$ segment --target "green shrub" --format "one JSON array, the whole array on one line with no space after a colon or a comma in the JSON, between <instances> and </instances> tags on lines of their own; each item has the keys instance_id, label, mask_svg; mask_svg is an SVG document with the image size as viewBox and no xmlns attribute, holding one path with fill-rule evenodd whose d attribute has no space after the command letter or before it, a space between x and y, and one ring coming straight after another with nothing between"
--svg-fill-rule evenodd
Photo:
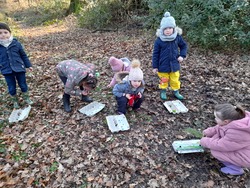
<instances>
[{"instance_id":1,"label":"green shrub","mask_svg":"<svg viewBox=\"0 0 250 188\"><path fill-rule=\"evenodd\" d=\"M111 27L111 26L116 24L120 21L118 20L122 20L126 19L127 13L126 15L126 10L124 9L123 4L121 1L117 0L98 0L94 2L96 3L89 3L87 6L83 7L79 14L79 24L81 27L85 27L90 29L99 29L107 27Z\"/></svg>"},{"instance_id":2,"label":"green shrub","mask_svg":"<svg viewBox=\"0 0 250 188\"><path fill-rule=\"evenodd\" d=\"M4 14L0 12L0 22L5 22L6 18Z\"/></svg>"},{"instance_id":3,"label":"green shrub","mask_svg":"<svg viewBox=\"0 0 250 188\"><path fill-rule=\"evenodd\" d=\"M67 9L69 5L69 1L63 0L53 0L49 1L43 0L37 5L32 5L31 7L27 8L23 11L14 13L14 18L15 16L16 20L21 20L25 22L30 25L45 25L52 24L59 21L65 16Z\"/></svg>"},{"instance_id":4,"label":"green shrub","mask_svg":"<svg viewBox=\"0 0 250 188\"><path fill-rule=\"evenodd\" d=\"M250 46L250 29L249 10L250 8L248 0L209 0L205 1L201 0L145 0L148 4L149 8L149 18L147 24L148 27L156 29L159 25L165 11L169 11L175 18L178 26L182 27L183 31L187 38L188 42L209 49L209 48L218 49L233 49L242 48L249 52Z\"/></svg>"}]
</instances>

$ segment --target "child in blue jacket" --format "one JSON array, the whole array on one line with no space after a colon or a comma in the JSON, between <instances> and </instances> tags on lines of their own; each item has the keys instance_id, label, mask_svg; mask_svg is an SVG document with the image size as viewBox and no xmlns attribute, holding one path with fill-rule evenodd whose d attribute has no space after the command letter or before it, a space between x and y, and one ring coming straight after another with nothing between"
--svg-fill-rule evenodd
<instances>
[{"instance_id":1,"label":"child in blue jacket","mask_svg":"<svg viewBox=\"0 0 250 188\"><path fill-rule=\"evenodd\" d=\"M144 92L144 88L143 73L141 69L140 68L140 61L138 60L133 60L131 64L131 68L128 76L119 83L116 84L113 89L113 93L117 102L118 108L117 110L118 114L126 114L127 106L131 106L133 110L138 110L140 107L144 99L143 92Z\"/></svg>"},{"instance_id":2,"label":"child in blue jacket","mask_svg":"<svg viewBox=\"0 0 250 188\"><path fill-rule=\"evenodd\" d=\"M1 72L5 78L8 87L8 91L12 98L14 108L19 108L18 99L16 93L16 82L17 82L22 92L24 101L30 105L34 103L29 99L28 88L26 81L26 68L28 68L31 72L33 69L28 57L25 52L20 42L11 35L11 31L8 25L4 23L0 22L0 68Z\"/></svg>"},{"instance_id":3,"label":"child in blue jacket","mask_svg":"<svg viewBox=\"0 0 250 188\"><path fill-rule=\"evenodd\" d=\"M175 20L171 15L167 11L161 21L160 28L157 33L157 38L154 43L153 55L152 60L153 72L158 74L159 79L160 78L161 82L158 87L161 89L160 96L162 100L167 100L166 90L169 84L174 93L174 96L181 100L185 98L179 93L180 86L181 84L179 80L180 76L180 63L186 58L187 50L187 45L180 34L181 34L181 28L176 27Z\"/></svg>"}]
</instances>

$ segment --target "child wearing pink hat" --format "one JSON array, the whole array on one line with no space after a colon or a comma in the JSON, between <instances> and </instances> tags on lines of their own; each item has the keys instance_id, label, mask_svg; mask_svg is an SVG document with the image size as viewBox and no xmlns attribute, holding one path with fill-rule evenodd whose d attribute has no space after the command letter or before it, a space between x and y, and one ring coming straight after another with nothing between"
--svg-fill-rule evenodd
<instances>
[{"instance_id":1,"label":"child wearing pink hat","mask_svg":"<svg viewBox=\"0 0 250 188\"><path fill-rule=\"evenodd\" d=\"M110 65L112 69L112 70L115 74L119 72L124 71L129 72L131 67L131 63L129 59L125 57L120 59L116 58L112 56L113 57L110 57L108 62ZM116 76L114 75L111 81L108 86L110 88L114 86L117 82L116 83L116 78L115 78Z\"/></svg>"}]
</instances>

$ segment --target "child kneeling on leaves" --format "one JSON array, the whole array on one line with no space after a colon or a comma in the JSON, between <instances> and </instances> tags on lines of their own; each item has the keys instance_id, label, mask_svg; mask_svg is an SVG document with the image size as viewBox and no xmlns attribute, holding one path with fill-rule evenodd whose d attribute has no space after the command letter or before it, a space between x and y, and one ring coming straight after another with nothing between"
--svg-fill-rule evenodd
<instances>
[{"instance_id":1,"label":"child kneeling on leaves","mask_svg":"<svg viewBox=\"0 0 250 188\"><path fill-rule=\"evenodd\" d=\"M208 128L203 131L204 136L200 142L201 146L211 149L211 154L225 165L225 167L221 168L221 172L232 175L241 175L245 172L242 168L250 168L250 112L246 111L240 106L234 106L230 104L222 104L215 106L214 114L217 125L213 127Z\"/></svg>"},{"instance_id":2,"label":"child kneeling on leaves","mask_svg":"<svg viewBox=\"0 0 250 188\"><path fill-rule=\"evenodd\" d=\"M140 61L138 60L133 60L131 64L131 68L128 76L119 83L116 84L113 89L113 93L117 102L118 107L117 112L120 114L126 114L127 106L129 105L131 106L133 110L135 110L139 109L144 99L143 92L144 92L144 88L143 73L141 69L140 68ZM119 77L119 73L117 73L116 77Z\"/></svg>"},{"instance_id":3,"label":"child kneeling on leaves","mask_svg":"<svg viewBox=\"0 0 250 188\"><path fill-rule=\"evenodd\" d=\"M120 72L127 72L127 73L129 72L131 67L131 63L129 59L125 57L120 59L117 58L112 56L111 58L110 56L108 63L109 63L111 67L113 72L115 73L111 81L107 87L110 88L114 86L117 83L116 78L116 74Z\"/></svg>"},{"instance_id":4,"label":"child kneeling on leaves","mask_svg":"<svg viewBox=\"0 0 250 188\"><path fill-rule=\"evenodd\" d=\"M56 66L56 70L58 74L64 85L64 89L63 100L64 110L67 112L71 112L70 101L70 95L76 96L80 96L82 101L87 102L89 102L88 103L93 101L92 99L88 97L89 91L95 88L97 83L97 79L94 74L95 65L89 63L87 64L83 64L75 60L65 60L61 62Z\"/></svg>"}]
</instances>

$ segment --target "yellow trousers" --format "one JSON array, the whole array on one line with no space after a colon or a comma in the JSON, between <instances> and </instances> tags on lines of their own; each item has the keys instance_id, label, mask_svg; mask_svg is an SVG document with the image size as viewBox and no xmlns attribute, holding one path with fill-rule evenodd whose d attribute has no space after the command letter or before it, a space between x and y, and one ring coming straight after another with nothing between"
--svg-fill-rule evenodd
<instances>
[{"instance_id":1,"label":"yellow trousers","mask_svg":"<svg viewBox=\"0 0 250 188\"><path fill-rule=\"evenodd\" d=\"M178 71L174 72L167 73L159 72L158 73L158 77L160 78L160 82L159 87L160 89L164 89L168 88L168 85L170 85L171 89L175 91L175 90L179 90L181 84L179 80L180 76L180 72ZM164 81L162 80L166 80L166 82Z\"/></svg>"}]
</instances>

